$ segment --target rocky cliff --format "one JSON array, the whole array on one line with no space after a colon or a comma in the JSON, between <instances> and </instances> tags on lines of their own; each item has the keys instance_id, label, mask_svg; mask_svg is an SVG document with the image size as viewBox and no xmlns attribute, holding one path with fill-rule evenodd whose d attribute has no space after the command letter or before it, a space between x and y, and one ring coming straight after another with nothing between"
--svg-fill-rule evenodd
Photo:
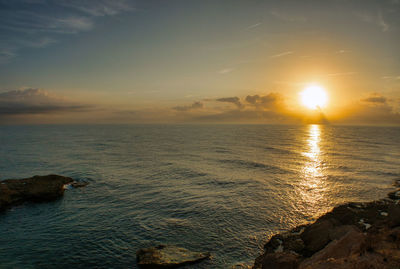
<instances>
[{"instance_id":1,"label":"rocky cliff","mask_svg":"<svg viewBox=\"0 0 400 269\"><path fill-rule=\"evenodd\" d=\"M338 206L311 224L297 227L287 232L275 235L265 244L263 254L257 258L253 267L254 269L293 268L305 269L334 268L400 268L400 217L399 192L389 193L389 198L367 203L350 203Z\"/></svg>"}]
</instances>

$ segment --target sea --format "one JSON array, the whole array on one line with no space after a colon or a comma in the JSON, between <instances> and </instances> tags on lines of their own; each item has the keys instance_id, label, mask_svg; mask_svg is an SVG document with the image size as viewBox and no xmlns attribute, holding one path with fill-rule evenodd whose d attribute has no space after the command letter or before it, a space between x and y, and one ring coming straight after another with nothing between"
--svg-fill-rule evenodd
<instances>
[{"instance_id":1,"label":"sea","mask_svg":"<svg viewBox=\"0 0 400 269\"><path fill-rule=\"evenodd\" d=\"M393 182L400 179L400 127L341 126L323 125L63 125L28 125L24 126L0 126L0 179L23 178L35 175L59 174L90 183L84 188L66 190L63 198L51 203L23 204L0 214L0 268L137 268L136 253L137 249L163 244L170 244L196 251L211 252L212 258L189 268L245 268L252 265L270 236L298 225L311 222L337 205L351 201L367 201L383 198L394 188Z\"/></svg>"}]
</instances>

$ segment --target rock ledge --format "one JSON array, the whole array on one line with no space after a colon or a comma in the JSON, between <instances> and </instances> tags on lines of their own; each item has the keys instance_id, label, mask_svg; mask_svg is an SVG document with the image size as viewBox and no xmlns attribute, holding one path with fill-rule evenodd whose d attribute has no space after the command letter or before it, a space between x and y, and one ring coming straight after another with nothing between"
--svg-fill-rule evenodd
<instances>
[{"instance_id":1,"label":"rock ledge","mask_svg":"<svg viewBox=\"0 0 400 269\"><path fill-rule=\"evenodd\" d=\"M80 187L86 184L75 181L71 178L58 175L48 175L44 176L34 176L29 178L19 179L9 179L0 181L0 212L13 206L27 202L44 202L56 200L63 195L66 185Z\"/></svg>"}]
</instances>

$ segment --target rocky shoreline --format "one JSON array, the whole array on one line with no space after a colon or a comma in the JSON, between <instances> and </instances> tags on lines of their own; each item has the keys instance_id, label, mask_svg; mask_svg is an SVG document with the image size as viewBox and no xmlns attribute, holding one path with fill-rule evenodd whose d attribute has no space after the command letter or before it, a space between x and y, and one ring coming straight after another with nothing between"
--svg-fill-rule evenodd
<instances>
[{"instance_id":1,"label":"rocky shoreline","mask_svg":"<svg viewBox=\"0 0 400 269\"><path fill-rule=\"evenodd\" d=\"M264 247L264 253L256 258L253 269L272 269L276 268L287 269L358 268L400 268L400 190L388 194L388 198L366 203L349 203L335 207L333 210L320 217L313 223L306 225L299 226L289 231L272 236ZM400 187L398 181L396 187Z\"/></svg>"},{"instance_id":2,"label":"rocky shoreline","mask_svg":"<svg viewBox=\"0 0 400 269\"><path fill-rule=\"evenodd\" d=\"M64 190L70 187L82 187L87 185L89 183L75 181L71 178L57 175L47 175L45 176L34 176L29 178L19 179L9 179L0 181L0 212L1 212L11 207L27 202L46 202L55 200L63 196Z\"/></svg>"}]
</instances>

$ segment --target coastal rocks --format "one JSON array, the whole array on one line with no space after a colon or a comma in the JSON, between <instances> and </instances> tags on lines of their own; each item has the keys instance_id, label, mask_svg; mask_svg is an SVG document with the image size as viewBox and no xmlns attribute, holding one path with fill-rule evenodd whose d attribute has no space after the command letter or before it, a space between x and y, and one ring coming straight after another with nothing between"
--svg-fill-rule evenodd
<instances>
[{"instance_id":1,"label":"coastal rocks","mask_svg":"<svg viewBox=\"0 0 400 269\"><path fill-rule=\"evenodd\" d=\"M0 212L12 206L27 202L45 202L55 200L63 195L65 188L64 186L68 184L72 185L76 183L78 187L81 187L81 183L75 182L72 178L56 175L49 175L45 176L35 176L23 179L11 179L0 181Z\"/></svg>"},{"instance_id":2,"label":"coastal rocks","mask_svg":"<svg viewBox=\"0 0 400 269\"><path fill-rule=\"evenodd\" d=\"M302 234L301 237L305 245L304 252L305 255L308 256L320 250L328 244L330 240L330 234L337 223L336 219L329 219L318 221L312 225L308 226Z\"/></svg>"},{"instance_id":3,"label":"coastal rocks","mask_svg":"<svg viewBox=\"0 0 400 269\"><path fill-rule=\"evenodd\" d=\"M142 249L138 250L136 254L137 260L138 265L142 268L152 269L165 268L174 268L178 267L199 262L210 257L210 253L207 253L190 251L186 249L174 246L164 245L159 245L159 246Z\"/></svg>"},{"instance_id":4,"label":"coastal rocks","mask_svg":"<svg viewBox=\"0 0 400 269\"><path fill-rule=\"evenodd\" d=\"M319 268L326 268L329 264L333 264L333 260L337 265L339 260L350 259L354 256L358 255L366 249L366 236L359 231L355 229L348 231L340 240L335 240L328 244L325 248L314 255L310 258L305 260L301 263L300 268L314 268L318 265Z\"/></svg>"},{"instance_id":5,"label":"coastal rocks","mask_svg":"<svg viewBox=\"0 0 400 269\"><path fill-rule=\"evenodd\" d=\"M396 191L395 191L388 193L388 197L391 199L395 200L399 200L400 198L400 191L398 190Z\"/></svg>"},{"instance_id":6,"label":"coastal rocks","mask_svg":"<svg viewBox=\"0 0 400 269\"><path fill-rule=\"evenodd\" d=\"M268 254L264 256L262 262L261 260L262 266L262 268L275 269L293 269L297 268L301 260L301 256L297 254L292 252L282 252L280 253Z\"/></svg>"},{"instance_id":7,"label":"coastal rocks","mask_svg":"<svg viewBox=\"0 0 400 269\"><path fill-rule=\"evenodd\" d=\"M288 232L275 235L264 245L264 253L255 260L253 269L276 268L304 269L335 268L400 268L400 206L397 199L384 199L367 203L350 203L338 206L318 219L312 224L297 227Z\"/></svg>"}]
</instances>

